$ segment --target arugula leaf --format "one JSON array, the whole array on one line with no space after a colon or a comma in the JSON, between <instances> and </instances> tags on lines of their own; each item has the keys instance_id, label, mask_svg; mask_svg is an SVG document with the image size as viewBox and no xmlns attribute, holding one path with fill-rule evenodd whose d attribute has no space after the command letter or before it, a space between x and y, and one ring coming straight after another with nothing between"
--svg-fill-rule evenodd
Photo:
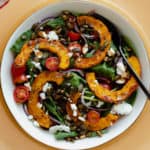
<instances>
[{"instance_id":1,"label":"arugula leaf","mask_svg":"<svg viewBox=\"0 0 150 150\"><path fill-rule=\"evenodd\" d=\"M60 26L64 26L65 24L64 20L62 20L64 19L60 17L58 18L52 19L47 22L47 25L53 28L56 28Z\"/></svg>"},{"instance_id":2,"label":"arugula leaf","mask_svg":"<svg viewBox=\"0 0 150 150\"><path fill-rule=\"evenodd\" d=\"M103 64L100 64L93 67L92 68L93 71L102 75L103 76L110 78L112 80L116 79L115 78L115 69L104 62Z\"/></svg>"},{"instance_id":3,"label":"arugula leaf","mask_svg":"<svg viewBox=\"0 0 150 150\"><path fill-rule=\"evenodd\" d=\"M34 74L33 70L34 66L32 62L31 61L33 60L29 59L26 64L29 75L31 76L30 79L29 78L31 85L34 79Z\"/></svg>"},{"instance_id":4,"label":"arugula leaf","mask_svg":"<svg viewBox=\"0 0 150 150\"><path fill-rule=\"evenodd\" d=\"M56 132L55 134L55 138L58 140L62 140L69 137L74 137L78 135L77 132L73 131L71 132Z\"/></svg>"},{"instance_id":5,"label":"arugula leaf","mask_svg":"<svg viewBox=\"0 0 150 150\"><path fill-rule=\"evenodd\" d=\"M100 48L100 44L99 41L96 41L92 42L94 41L90 42L88 40L88 44L94 48L96 50L98 50Z\"/></svg>"},{"instance_id":6,"label":"arugula leaf","mask_svg":"<svg viewBox=\"0 0 150 150\"><path fill-rule=\"evenodd\" d=\"M48 98L49 101L45 101L44 104L47 109L49 113L53 114L60 122L64 123L64 118L63 117L58 110L58 109L53 99L51 98L53 97L49 97L49 100Z\"/></svg>"},{"instance_id":7,"label":"arugula leaf","mask_svg":"<svg viewBox=\"0 0 150 150\"><path fill-rule=\"evenodd\" d=\"M72 72L71 75L71 77L69 81L71 84L73 86L77 88L78 88L82 81L83 83L87 82L81 77L77 74Z\"/></svg>"},{"instance_id":8,"label":"arugula leaf","mask_svg":"<svg viewBox=\"0 0 150 150\"><path fill-rule=\"evenodd\" d=\"M15 54L17 55L20 51L22 47L25 43L26 42L30 40L32 36L33 31L32 30L28 30L22 34L15 42L11 48L10 50Z\"/></svg>"}]
</instances>

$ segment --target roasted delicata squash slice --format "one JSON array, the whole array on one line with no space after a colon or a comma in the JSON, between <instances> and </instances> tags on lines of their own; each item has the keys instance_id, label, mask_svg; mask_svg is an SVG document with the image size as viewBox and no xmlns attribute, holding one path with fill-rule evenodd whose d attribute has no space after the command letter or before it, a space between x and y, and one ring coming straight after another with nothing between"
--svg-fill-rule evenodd
<instances>
[{"instance_id":1,"label":"roasted delicata squash slice","mask_svg":"<svg viewBox=\"0 0 150 150\"><path fill-rule=\"evenodd\" d=\"M111 39L111 35L104 23L99 20L96 19L90 16L80 16L78 17L77 18L78 24L80 25L84 24L88 24L92 27L99 33L100 41L100 45L101 49L96 51L94 55L92 57L88 58L84 58L80 57L75 60L75 67L78 68L85 69L93 66L98 64L103 60L106 55L107 52L110 47ZM103 47L103 51L102 49Z\"/></svg>"},{"instance_id":2,"label":"roasted delicata squash slice","mask_svg":"<svg viewBox=\"0 0 150 150\"><path fill-rule=\"evenodd\" d=\"M86 120L85 124L89 130L94 131L99 131L106 128L111 126L112 124L113 123L119 119L119 117L120 116L109 113L107 116L103 117L100 118L99 121L98 121L94 124L92 124L87 121Z\"/></svg>"},{"instance_id":3,"label":"roasted delicata squash slice","mask_svg":"<svg viewBox=\"0 0 150 150\"><path fill-rule=\"evenodd\" d=\"M55 54L59 57L60 61L59 66L60 69L66 69L68 68L70 63L70 59L68 53L68 49L64 46L58 41L52 41L50 42L45 39L37 39L39 40L30 41L23 46L20 53L16 56L15 60L15 64L19 66L24 66L29 58L31 54L35 47L39 47L37 48L41 50L46 50L50 51L50 52Z\"/></svg>"},{"instance_id":4,"label":"roasted delicata squash slice","mask_svg":"<svg viewBox=\"0 0 150 150\"><path fill-rule=\"evenodd\" d=\"M70 100L71 98L72 102L67 102L66 107L66 109L67 113L72 120L76 122L78 119L78 117L80 113L77 109L77 114L75 117L73 114L73 110L71 108L71 104L75 104L76 105L81 96L81 94L82 93L79 92L71 94Z\"/></svg>"},{"instance_id":5,"label":"roasted delicata squash slice","mask_svg":"<svg viewBox=\"0 0 150 150\"><path fill-rule=\"evenodd\" d=\"M35 79L32 85L32 89L29 97L28 106L27 104L28 111L32 116L33 114L34 119L37 120L37 121L41 127L48 128L52 125L52 123L48 115L46 114L45 113L42 109L37 106L39 97L39 93L42 89L43 85L47 82L54 82L59 85L63 82L64 79L61 73L57 72L51 72L45 71L41 73L35 78Z\"/></svg>"},{"instance_id":6,"label":"roasted delicata squash slice","mask_svg":"<svg viewBox=\"0 0 150 150\"><path fill-rule=\"evenodd\" d=\"M137 88L138 86L138 84L132 75L130 78L124 86L119 90L113 91L106 88L99 84L97 80L96 81L95 73L93 72L90 73L87 73L86 75L86 79L90 89L95 93L95 95L105 102L116 103L123 100L127 99ZM135 56L132 56L128 58L128 61L139 76L141 75L141 68L140 64L138 60Z\"/></svg>"}]
</instances>

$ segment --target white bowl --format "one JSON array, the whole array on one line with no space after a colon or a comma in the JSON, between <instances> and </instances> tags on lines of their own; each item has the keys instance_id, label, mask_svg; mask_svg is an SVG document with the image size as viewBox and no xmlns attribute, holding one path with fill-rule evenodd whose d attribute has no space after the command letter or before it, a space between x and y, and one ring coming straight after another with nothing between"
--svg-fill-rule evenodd
<instances>
[{"instance_id":1,"label":"white bowl","mask_svg":"<svg viewBox=\"0 0 150 150\"><path fill-rule=\"evenodd\" d=\"M87 138L82 140L78 140L72 143L64 141L57 141L50 133L39 128L34 127L32 123L28 120L23 110L21 105L16 104L13 98L13 92L14 86L11 79L10 68L13 61L13 57L11 51L10 53L10 48L15 41L21 33L32 27L31 26L35 23L47 17L51 16L55 16L63 10L67 10L81 12L88 12L94 9L98 13L102 15L113 22L122 32L126 36L130 39L135 47L141 63L142 69L142 79L147 88L150 84L149 75L150 77L150 68L148 58L144 46L143 42L141 38L137 32L127 19L109 7L106 6L106 5L89 2L83 1L75 1L65 1L50 5L38 11L31 16L22 23L13 34L8 42L4 52L1 69L1 79L2 89L4 96L6 102L10 110L17 122L23 129L26 132L31 136L37 140L47 145L58 148L63 149L85 149L94 147L102 144L114 138L120 134L128 128L137 118L141 112L145 104L147 98L143 92L139 88L137 97L132 113L128 116L124 117L121 119L111 127L109 129L108 133L103 135L102 137Z\"/></svg>"}]
</instances>

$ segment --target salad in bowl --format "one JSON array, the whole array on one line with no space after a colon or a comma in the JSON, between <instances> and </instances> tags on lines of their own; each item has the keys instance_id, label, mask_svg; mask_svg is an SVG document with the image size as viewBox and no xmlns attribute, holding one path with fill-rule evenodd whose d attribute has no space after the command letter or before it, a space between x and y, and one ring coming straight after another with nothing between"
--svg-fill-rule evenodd
<instances>
[{"instance_id":1,"label":"salad in bowl","mask_svg":"<svg viewBox=\"0 0 150 150\"><path fill-rule=\"evenodd\" d=\"M101 136L106 133L108 128L113 125L125 115L129 115L132 111L137 92L138 84L128 69L114 43L114 34L110 24L104 19L99 19L95 12L81 13L65 10L55 17L49 17L36 24L33 24L32 28L24 32L14 43L11 48L14 58L11 68L11 72L12 80L15 86L13 94L16 105L22 105L25 113L34 126L41 128L54 135L56 139L63 140L72 141L89 137L97 136ZM123 44L123 49L126 57L138 75L141 76L141 67L135 51L124 37Z\"/></svg>"}]
</instances>

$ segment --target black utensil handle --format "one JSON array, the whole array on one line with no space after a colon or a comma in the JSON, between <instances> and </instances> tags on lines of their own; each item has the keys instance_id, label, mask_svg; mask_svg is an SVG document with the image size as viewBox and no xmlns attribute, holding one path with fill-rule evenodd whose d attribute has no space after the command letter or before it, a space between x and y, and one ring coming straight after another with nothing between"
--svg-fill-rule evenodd
<instances>
[{"instance_id":1,"label":"black utensil handle","mask_svg":"<svg viewBox=\"0 0 150 150\"><path fill-rule=\"evenodd\" d=\"M124 60L129 70L136 80L144 92L147 96L150 101L150 93L143 83L142 81L136 73L128 62L128 61L125 56L122 50L121 46L119 46L120 53Z\"/></svg>"}]
</instances>

